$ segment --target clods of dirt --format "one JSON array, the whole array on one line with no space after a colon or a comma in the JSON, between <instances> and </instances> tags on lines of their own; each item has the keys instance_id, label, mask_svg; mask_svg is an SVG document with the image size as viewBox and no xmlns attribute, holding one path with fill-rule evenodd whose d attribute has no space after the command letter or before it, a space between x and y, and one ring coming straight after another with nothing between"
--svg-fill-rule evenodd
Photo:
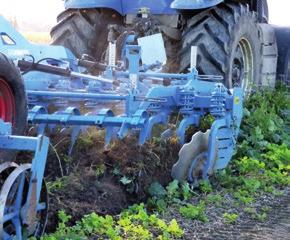
<instances>
[{"instance_id":1,"label":"clods of dirt","mask_svg":"<svg viewBox=\"0 0 290 240\"><path fill-rule=\"evenodd\" d=\"M173 138L167 141L153 138L153 140L141 146L137 144L138 140L135 135L113 142L108 148L104 149L103 132L88 129L87 133L78 139L73 152L72 156L68 157L66 153L69 146L69 138L62 135L56 135L51 138L53 147L50 150L46 171L46 179L50 193L50 204L48 228L49 232L55 230L57 223L57 211L64 210L72 216L71 222L78 220L83 216L92 212L95 212L102 215L109 214L117 214L130 205L137 202L144 201L147 196L147 190L151 183L156 181L165 185L172 180L170 174L173 165L177 160L180 147L179 143Z\"/></svg>"}]
</instances>

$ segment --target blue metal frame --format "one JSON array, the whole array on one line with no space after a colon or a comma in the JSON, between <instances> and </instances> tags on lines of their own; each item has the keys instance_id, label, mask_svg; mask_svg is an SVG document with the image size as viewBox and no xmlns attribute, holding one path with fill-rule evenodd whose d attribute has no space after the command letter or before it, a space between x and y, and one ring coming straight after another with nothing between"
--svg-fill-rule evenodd
<instances>
[{"instance_id":1,"label":"blue metal frame","mask_svg":"<svg viewBox=\"0 0 290 240\"><path fill-rule=\"evenodd\" d=\"M242 118L243 102L243 93L241 88L228 89L222 84L215 81L220 78L213 76L199 76L197 70L192 68L188 74L177 74L145 71L143 66L138 65L141 61L141 46L127 45L125 49L125 56L128 64L127 70L121 70L117 68L108 66L103 75L97 77L84 75L70 72L71 76L58 76L50 74L43 78L43 72L37 72L39 77L38 82L28 84L27 94L29 103L28 123L38 126L38 137L25 137L11 136L11 125L0 121L0 148L9 149L31 151L35 153L32 164L13 165L13 170L3 185L0 194L0 217L2 212L4 218L0 218L0 239L9 240L14 238L1 229L4 222L11 221L15 227L17 239L22 239L22 225L29 225L33 215L47 207L40 199L49 142L48 138L44 137L46 127L52 128L58 126L71 129L71 145L69 150L70 154L75 141L81 130L81 126L92 126L106 130L105 142L107 146L113 138L124 139L130 132L139 133L138 144L144 144L151 136L153 127L158 124L165 125L169 123L170 116L177 112L182 119L175 132L181 144L185 143L185 134L188 127L192 126L199 127L201 118L210 113L215 119L211 127L205 164L202 170L202 179L207 180L209 175L215 170L226 167L232 157ZM49 113L44 105L34 99L47 99L89 100L96 102L110 102L123 101L125 106L122 114L116 115L111 109L103 108L97 114L81 115L80 110L72 106L54 113ZM76 76L97 82L119 82L123 87L114 88L108 91L100 92L74 91L69 88L65 91L47 88L37 88L46 84L47 79L52 83L56 79L72 82ZM16 199L13 206L7 207L5 199L10 198L9 191L18 178L20 183L17 189ZM26 176L29 176L28 191L24 205L22 205L23 192ZM45 65L54 66L55 62L59 63L60 67L71 63L57 59L52 62L46 60ZM164 79L172 81L169 86L163 86ZM52 76L53 81L48 77ZM169 132L168 128L164 133ZM218 149L218 156L215 155ZM24 81L29 82L29 78Z\"/></svg>"},{"instance_id":2,"label":"blue metal frame","mask_svg":"<svg viewBox=\"0 0 290 240\"><path fill-rule=\"evenodd\" d=\"M64 69L71 69L74 71L73 82L71 77L64 77L52 74L36 71L30 71L23 76L26 89L31 90L46 90L54 88L58 90L67 91L75 88L90 92L97 92L110 89L112 84L105 83L100 80L98 81L92 76L80 74L81 69L77 64L77 59L70 50L62 46L42 45L31 43L26 39L4 18L0 15L0 51L7 56L13 61L16 62L19 60L26 59L35 63L39 61L44 64L61 67Z\"/></svg>"},{"instance_id":3,"label":"blue metal frame","mask_svg":"<svg viewBox=\"0 0 290 240\"><path fill-rule=\"evenodd\" d=\"M31 151L35 153L31 164L13 165L13 171L2 186L0 196L0 217L2 211L3 215L0 221L0 239L9 240L14 238L2 230L1 224L11 220L16 230L16 239L22 239L22 224L29 225L31 216L46 208L45 204L40 202L41 193L49 141L44 135L47 126L51 128L58 126L72 129L71 137L72 143L68 152L71 153L73 145L81 130L81 126L92 126L106 130L105 143L109 144L111 140L116 138L123 139L131 132L139 133L138 144L144 144L151 136L153 127L158 124L167 125L172 113L178 113L182 120L176 127L175 133L182 145L185 141L185 133L189 126L199 127L203 115L211 114L215 119L211 127L205 165L202 170L202 178L206 180L214 170L226 167L232 157L242 118L243 104L243 93L240 87L229 90L223 84L215 82L221 78L214 76L199 76L197 70L192 68L188 74L177 74L148 71L141 64L141 46L127 45L124 52L128 69L124 70L109 65L101 76L91 76L69 71L69 76L58 74L45 74L39 71L25 74L25 81L29 105L28 122L38 127L38 137L27 137L11 136L11 125L0 120L0 148L9 149ZM63 69L77 69L74 56L68 51L61 47L42 46L30 44L18 33L0 16L0 27L4 29L2 36L8 37L8 44L3 37L0 43L0 50L7 54L15 60L27 58L26 53L32 54L34 62L44 57L50 57L43 62L47 66L57 66ZM123 101L125 106L122 114L116 115L111 109L103 108L97 114L83 115L77 107L71 106L53 113L49 113L41 99L49 99L88 100L96 103ZM5 199L9 197L9 190L17 179L20 180L14 205L7 208ZM81 89L73 86L73 82L84 83L83 79L97 86L98 92L89 91L89 85L83 84ZM23 187L27 178L29 175L28 190L24 206L21 206ZM98 91L105 86L97 84L118 82L121 87L109 86L113 88L104 91ZM163 86L164 80L172 82L169 86ZM166 10L170 1L162 1ZM136 1L134 6L143 3L143 1ZM167 129L162 136L166 135L171 129ZM109 3L116 3L116 1L105 1ZM153 1L145 1L149 4L153 4ZM33 62L34 67L38 63ZM124 5L122 9L124 14Z\"/></svg>"},{"instance_id":4,"label":"blue metal frame","mask_svg":"<svg viewBox=\"0 0 290 240\"><path fill-rule=\"evenodd\" d=\"M6 55L10 57L9 58L13 60L17 60L27 55L33 55L36 61L47 57L61 59L75 59L75 58L71 51L61 46L54 46L46 45L32 44L27 40L17 31L13 27L4 17L0 15L0 51ZM9 41L4 41L7 40L9 39Z\"/></svg>"},{"instance_id":5,"label":"blue metal frame","mask_svg":"<svg viewBox=\"0 0 290 240\"><path fill-rule=\"evenodd\" d=\"M211 135L209 143L208 161L204 172L204 179L214 169L224 168L228 163L232 157L235 146L235 140L237 137L242 116L242 112L243 94L241 88L234 88L232 94L222 84L212 81L214 76L198 76L197 71L193 69L189 74L176 74L145 72L141 72L139 68L140 54L141 50L139 46L130 45L126 47L126 54L129 64L128 71L120 71L112 70L110 75L117 79L122 78L128 79L128 93L116 92L112 92L107 94L101 93L86 93L47 91L27 91L28 97L40 97L77 98L107 101L125 101L125 110L123 114L115 116L112 110L108 109L101 109L98 114L82 116L76 108L70 107L63 111L59 111L54 114L49 114L45 108L40 106L36 106L29 111L28 122L39 125L39 134L43 134L47 125L50 126L60 125L64 127L76 126L79 127L72 133L72 142L74 141L80 130L79 126L96 126L97 128L106 129L106 135L105 140L107 145L114 138L122 139L128 135L129 131L139 132L139 144L142 144L151 137L152 127L157 124L167 124L170 116L173 112L178 112L183 118L176 130L176 134L179 138L181 144L184 143L186 129L190 126L199 126L201 118L207 114L211 114L216 119L211 128ZM172 79L172 85L165 87L159 84L155 84L146 85L150 79ZM217 147L219 150L219 158L215 161L215 153ZM207 81L201 80L201 78L207 78ZM221 142L217 145L217 139Z\"/></svg>"},{"instance_id":6,"label":"blue metal frame","mask_svg":"<svg viewBox=\"0 0 290 240\"><path fill-rule=\"evenodd\" d=\"M4 216L0 218L0 239L9 240L15 239L22 240L23 238L22 226L31 224L30 219L33 219L32 213L36 215L39 211L42 211L47 208L46 203L40 202L40 197L42 189L44 173L49 145L49 139L44 136L33 137L15 136L11 136L11 124L5 123L0 118L0 149L11 150L17 150L34 152L34 156L31 164L25 164L19 165L8 163L6 167L12 167L13 170L1 187L0 192L0 214ZM6 232L2 225L9 221L13 224L16 232L13 236ZM15 196L10 196L10 191L18 178L20 182L17 187L16 192L16 198L11 201L10 197L15 197ZM24 196L24 186L29 177L28 193ZM6 206L7 200L13 203L13 205ZM1 173L1 167L0 169L0 175ZM24 200L23 197L27 197Z\"/></svg>"}]
</instances>

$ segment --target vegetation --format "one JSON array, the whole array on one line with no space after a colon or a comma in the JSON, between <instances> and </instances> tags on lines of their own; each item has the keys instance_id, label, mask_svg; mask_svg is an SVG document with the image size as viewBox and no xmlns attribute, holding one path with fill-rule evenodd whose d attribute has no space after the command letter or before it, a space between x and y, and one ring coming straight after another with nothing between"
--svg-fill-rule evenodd
<instances>
[{"instance_id":1,"label":"vegetation","mask_svg":"<svg viewBox=\"0 0 290 240\"><path fill-rule=\"evenodd\" d=\"M227 169L217 172L211 181L213 185L208 182L201 182L198 189L194 189L187 183L171 182L165 188L158 182L152 183L148 190L149 198L146 204L135 205L125 210L119 216L100 216L94 213L85 216L73 226L69 223L70 217L62 211L59 212L59 226L55 233L44 236L42 240L67 239L86 239L92 236L97 239L180 239L184 233L176 219L168 220L162 219L162 214L170 208L177 208L181 218L189 219L193 221L208 222L207 207L212 206L217 208L228 202L224 195L229 196L242 211L238 213L230 210L219 214L225 224L234 224L239 220L240 214L244 214L257 221L266 221L269 208L264 206L258 209L252 206L262 194L271 194L279 196L284 188L290 186L290 158L289 135L286 131L286 118L283 114L283 109L289 109L289 100L286 96L286 90L282 87L274 91L266 90L256 93L246 102L245 113L239 143L235 158ZM129 180L123 176L121 181L124 185L129 184ZM63 181L56 183L49 188L62 186Z\"/></svg>"},{"instance_id":2,"label":"vegetation","mask_svg":"<svg viewBox=\"0 0 290 240\"><path fill-rule=\"evenodd\" d=\"M225 220L226 225L227 224L231 224L235 223L238 217L238 215L233 213L234 214L224 213L223 216Z\"/></svg>"},{"instance_id":3,"label":"vegetation","mask_svg":"<svg viewBox=\"0 0 290 240\"><path fill-rule=\"evenodd\" d=\"M202 201L196 206L189 204L186 205L188 206L181 206L179 210L181 215L186 218L195 220L193 219L199 220L203 222L207 222L208 220L205 214L205 203L206 202Z\"/></svg>"},{"instance_id":4,"label":"vegetation","mask_svg":"<svg viewBox=\"0 0 290 240\"><path fill-rule=\"evenodd\" d=\"M95 239L111 239L115 240L128 239L158 239L162 240L171 239L180 239L183 235L183 231L174 219L167 223L154 214L148 214L143 204L135 205L124 211L118 216L114 218L108 215L103 217L93 213L84 217L81 221L77 222L74 226L68 228L67 224L71 217L67 215L62 211L59 212L59 225L57 231L49 236L45 236L41 239L46 240L71 239L79 240L94 236Z\"/></svg>"}]
</instances>

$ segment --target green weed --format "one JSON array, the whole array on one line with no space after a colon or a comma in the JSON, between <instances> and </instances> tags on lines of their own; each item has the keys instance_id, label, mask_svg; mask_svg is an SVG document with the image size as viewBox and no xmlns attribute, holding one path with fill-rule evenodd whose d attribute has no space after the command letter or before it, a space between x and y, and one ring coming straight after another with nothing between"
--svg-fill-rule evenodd
<instances>
[{"instance_id":1,"label":"green weed","mask_svg":"<svg viewBox=\"0 0 290 240\"><path fill-rule=\"evenodd\" d=\"M43 240L51 240L66 239L79 240L91 238L106 239L118 240L125 239L131 240L142 239L146 240L157 239L163 240L178 239L183 236L183 231L179 226L176 220L174 219L167 223L156 215L153 214L149 215L145 208L143 204L135 205L124 211L115 219L111 216L99 216L95 212L85 216L73 226L68 226L68 222L71 218L71 216L67 215L61 210L58 215L59 219L59 224L57 230L54 234L48 235L41 238Z\"/></svg>"},{"instance_id":2,"label":"green weed","mask_svg":"<svg viewBox=\"0 0 290 240\"><path fill-rule=\"evenodd\" d=\"M233 213L234 214L224 213L223 216L224 220L226 224L233 224L237 221L238 217L238 215Z\"/></svg>"},{"instance_id":3,"label":"green weed","mask_svg":"<svg viewBox=\"0 0 290 240\"><path fill-rule=\"evenodd\" d=\"M205 202L203 201L199 201L201 202L197 205L196 206L191 204L187 204L187 206L183 206L179 208L179 211L182 216L188 219L199 220L203 222L207 222L208 220L205 213Z\"/></svg>"}]
</instances>

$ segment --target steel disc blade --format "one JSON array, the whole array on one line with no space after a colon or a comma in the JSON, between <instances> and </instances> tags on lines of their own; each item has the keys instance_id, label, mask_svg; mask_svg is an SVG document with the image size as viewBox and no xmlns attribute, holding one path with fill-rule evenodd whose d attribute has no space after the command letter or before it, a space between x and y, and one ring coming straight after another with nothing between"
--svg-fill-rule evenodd
<instances>
[{"instance_id":1,"label":"steel disc blade","mask_svg":"<svg viewBox=\"0 0 290 240\"><path fill-rule=\"evenodd\" d=\"M208 148L208 142L210 133L209 129L205 134L200 131L194 134L190 142L186 144L184 144L179 153L179 159L175 165L173 166L171 174L173 178L181 182L187 180L189 170L193 160L199 155L203 152L207 152Z\"/></svg>"}]
</instances>

